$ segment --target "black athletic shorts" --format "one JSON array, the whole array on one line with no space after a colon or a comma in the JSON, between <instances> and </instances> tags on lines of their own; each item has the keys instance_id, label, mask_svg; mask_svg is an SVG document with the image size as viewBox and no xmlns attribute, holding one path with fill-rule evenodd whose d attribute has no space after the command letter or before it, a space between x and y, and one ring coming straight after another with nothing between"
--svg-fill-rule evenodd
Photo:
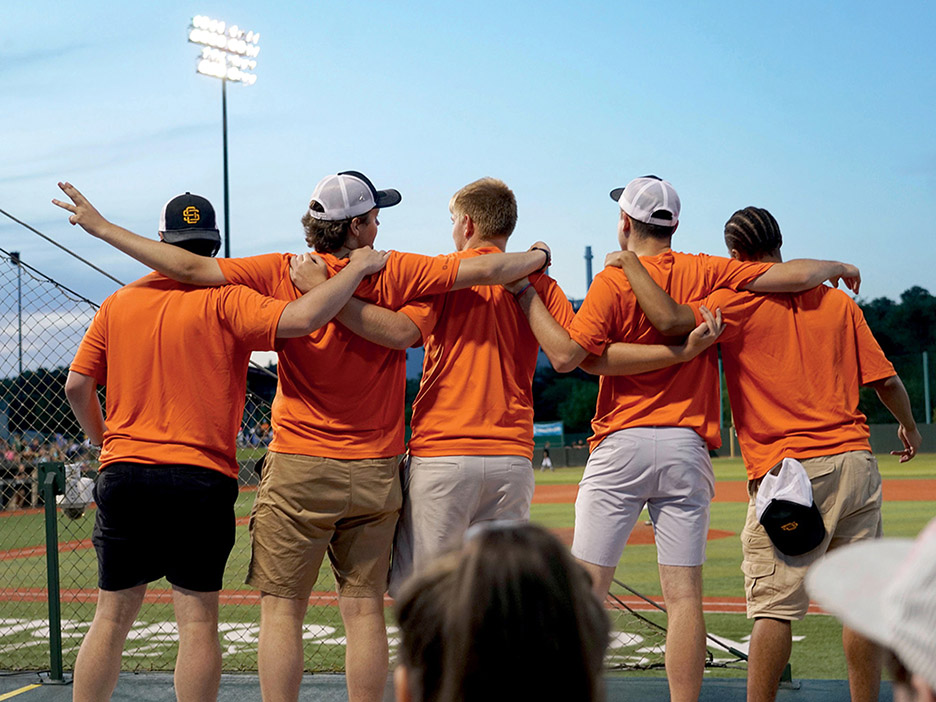
<instances>
[{"instance_id":1,"label":"black athletic shorts","mask_svg":"<svg viewBox=\"0 0 936 702\"><path fill-rule=\"evenodd\" d=\"M237 481L215 470L185 465L148 465L132 463L114 463L104 467L93 490L97 511L92 540L98 557L99 588L111 591L131 588L165 577L173 585L194 591L209 592L221 590L223 572L235 540L234 504L238 493Z\"/></svg>"}]
</instances>

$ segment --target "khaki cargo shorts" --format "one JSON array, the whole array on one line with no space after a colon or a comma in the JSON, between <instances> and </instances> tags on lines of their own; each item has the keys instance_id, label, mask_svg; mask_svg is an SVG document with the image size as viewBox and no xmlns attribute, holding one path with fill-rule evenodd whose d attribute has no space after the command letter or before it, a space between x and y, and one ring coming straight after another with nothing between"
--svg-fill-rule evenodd
<instances>
[{"instance_id":1,"label":"khaki cargo shorts","mask_svg":"<svg viewBox=\"0 0 936 702\"><path fill-rule=\"evenodd\" d=\"M392 541L403 499L399 476L399 457L345 460L271 452L267 454L260 485L250 518L251 558L246 582L262 592L285 598L300 599L308 598L314 587L323 558L327 552L336 580L339 594L349 597L380 597L386 591Z\"/></svg>"},{"instance_id":2,"label":"khaki cargo shorts","mask_svg":"<svg viewBox=\"0 0 936 702\"><path fill-rule=\"evenodd\" d=\"M840 454L800 460L810 478L814 500L821 512L827 533L824 541L814 550L800 556L787 556L777 550L756 518L755 501L760 479L748 482L749 504L746 522L741 535L743 556L742 569L744 575L748 618L766 617L785 620L799 620L805 617L810 602L803 583L807 569L828 551L858 541L882 537L881 507L882 497L881 479L875 457L867 451L852 451Z\"/></svg>"}]
</instances>

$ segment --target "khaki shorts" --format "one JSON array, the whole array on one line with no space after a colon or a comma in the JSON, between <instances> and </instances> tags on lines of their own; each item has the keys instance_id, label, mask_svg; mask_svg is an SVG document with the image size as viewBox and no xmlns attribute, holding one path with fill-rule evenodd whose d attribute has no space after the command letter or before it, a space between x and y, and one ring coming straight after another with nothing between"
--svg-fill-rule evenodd
<instances>
[{"instance_id":1,"label":"khaki shorts","mask_svg":"<svg viewBox=\"0 0 936 702\"><path fill-rule=\"evenodd\" d=\"M827 533L824 541L815 549L801 556L788 556L777 551L756 518L755 500L760 480L750 481L747 485L750 499L746 523L741 535L743 555L742 570L744 574L748 618L768 617L785 620L801 620L807 612L809 601L804 585L805 574L809 567L828 551L858 541L882 537L881 506L882 499L881 480L875 457L867 451L853 451L840 454L800 460L810 477L814 500L822 514Z\"/></svg>"},{"instance_id":2,"label":"khaki shorts","mask_svg":"<svg viewBox=\"0 0 936 702\"><path fill-rule=\"evenodd\" d=\"M386 590L392 541L402 501L398 457L355 460L343 460L271 452L267 454L260 485L250 518L251 558L246 582L266 593L285 598L307 599L314 587L324 555L328 554L340 594L349 597L381 597Z\"/></svg>"}]
</instances>

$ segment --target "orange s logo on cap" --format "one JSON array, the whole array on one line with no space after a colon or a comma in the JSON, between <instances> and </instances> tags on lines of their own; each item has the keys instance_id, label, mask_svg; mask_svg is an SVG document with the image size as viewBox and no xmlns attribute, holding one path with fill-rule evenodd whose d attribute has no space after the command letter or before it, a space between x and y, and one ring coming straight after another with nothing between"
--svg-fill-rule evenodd
<instances>
[{"instance_id":1,"label":"orange s logo on cap","mask_svg":"<svg viewBox=\"0 0 936 702\"><path fill-rule=\"evenodd\" d=\"M200 213L198 209L194 206L190 205L184 209L182 214L184 221L188 224L196 224L200 219Z\"/></svg>"}]
</instances>

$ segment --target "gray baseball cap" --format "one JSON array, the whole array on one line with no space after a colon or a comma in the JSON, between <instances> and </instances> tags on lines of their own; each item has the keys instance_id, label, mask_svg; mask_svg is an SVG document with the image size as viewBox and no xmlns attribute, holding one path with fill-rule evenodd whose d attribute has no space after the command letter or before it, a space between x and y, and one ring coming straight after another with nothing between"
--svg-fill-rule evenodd
<instances>
[{"instance_id":1,"label":"gray baseball cap","mask_svg":"<svg viewBox=\"0 0 936 702\"><path fill-rule=\"evenodd\" d=\"M649 175L634 179L623 188L616 188L610 192L610 197L618 203L623 211L635 220L649 224L664 226L675 226L678 222L681 204L678 195L670 183L654 175Z\"/></svg>"},{"instance_id":2,"label":"gray baseball cap","mask_svg":"<svg viewBox=\"0 0 936 702\"><path fill-rule=\"evenodd\" d=\"M309 215L315 219L330 221L341 221L362 215L375 208L383 208L397 205L401 200L401 194L395 189L377 190L366 176L357 171L347 171L327 176L320 181L313 192L310 200L319 203L323 210L309 208Z\"/></svg>"}]
</instances>

